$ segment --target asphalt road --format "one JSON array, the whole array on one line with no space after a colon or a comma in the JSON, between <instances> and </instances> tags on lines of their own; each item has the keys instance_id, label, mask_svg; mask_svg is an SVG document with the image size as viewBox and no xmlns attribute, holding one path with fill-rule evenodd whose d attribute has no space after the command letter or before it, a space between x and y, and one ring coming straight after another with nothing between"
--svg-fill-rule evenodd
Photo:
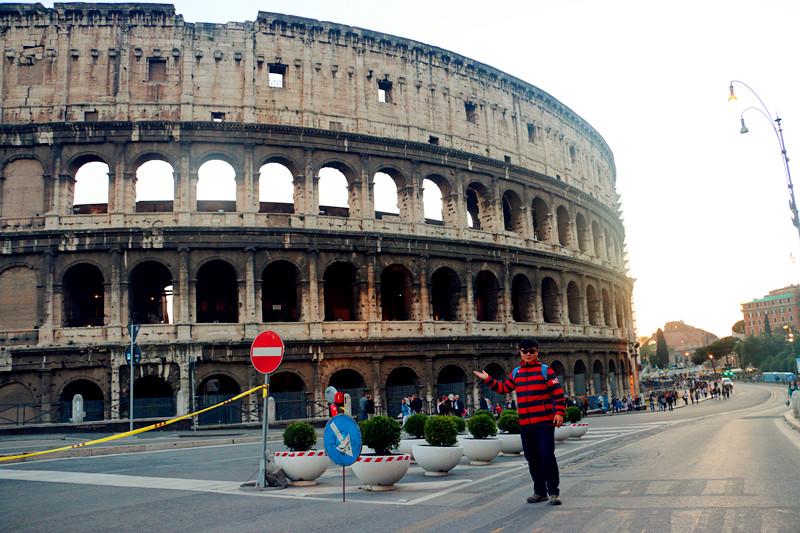
<instances>
[{"instance_id":1,"label":"asphalt road","mask_svg":"<svg viewBox=\"0 0 800 533\"><path fill-rule=\"evenodd\" d=\"M357 481L347 472L347 503L341 503L341 470L330 468L317 487L258 492L239 489L240 483L255 476L260 444L243 444L82 458L50 459L0 467L0 525L7 531L286 531L363 531L373 533L383 531L596 531L800 532L800 433L786 425L783 388L738 384L731 400L711 400L665 413L641 413L589 418L591 429L584 439L558 445L563 506L524 503L532 488L522 457L503 457L487 467L471 467L464 461L446 478L425 478L415 465L394 492L374 493L359 490Z\"/></svg>"}]
</instances>

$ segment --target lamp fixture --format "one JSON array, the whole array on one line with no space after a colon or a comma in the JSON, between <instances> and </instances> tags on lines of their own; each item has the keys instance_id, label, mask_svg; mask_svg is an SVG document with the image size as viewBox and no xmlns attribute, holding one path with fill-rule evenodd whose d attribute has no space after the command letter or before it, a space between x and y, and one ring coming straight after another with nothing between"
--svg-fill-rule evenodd
<instances>
[{"instance_id":1,"label":"lamp fixture","mask_svg":"<svg viewBox=\"0 0 800 533\"><path fill-rule=\"evenodd\" d=\"M745 134L749 132L749 129L746 127L745 122L743 117L740 117L741 123L741 127L740 132L741 134Z\"/></svg>"}]
</instances>

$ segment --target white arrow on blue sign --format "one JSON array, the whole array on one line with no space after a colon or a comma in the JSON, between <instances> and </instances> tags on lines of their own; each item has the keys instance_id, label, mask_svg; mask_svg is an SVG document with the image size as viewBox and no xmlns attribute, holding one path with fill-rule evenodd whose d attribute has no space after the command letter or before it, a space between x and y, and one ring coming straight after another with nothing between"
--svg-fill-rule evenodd
<instances>
[{"instance_id":1,"label":"white arrow on blue sign","mask_svg":"<svg viewBox=\"0 0 800 533\"><path fill-rule=\"evenodd\" d=\"M128 332L130 337L132 337L132 341L135 342L137 336L142 325L138 324L129 324L127 327Z\"/></svg>"},{"instance_id":2,"label":"white arrow on blue sign","mask_svg":"<svg viewBox=\"0 0 800 533\"><path fill-rule=\"evenodd\" d=\"M134 355L134 363L138 364L140 362L142 355L142 351L138 345L133 345L134 351L133 349ZM130 362L131 358L131 347L127 345L125 352L125 356L126 362Z\"/></svg>"},{"instance_id":3,"label":"white arrow on blue sign","mask_svg":"<svg viewBox=\"0 0 800 533\"><path fill-rule=\"evenodd\" d=\"M325 450L332 462L338 465L347 466L352 465L357 459L361 452L362 446L362 439L359 427L355 421L349 416L344 414L340 414L329 420L325 428L323 439Z\"/></svg>"}]
</instances>

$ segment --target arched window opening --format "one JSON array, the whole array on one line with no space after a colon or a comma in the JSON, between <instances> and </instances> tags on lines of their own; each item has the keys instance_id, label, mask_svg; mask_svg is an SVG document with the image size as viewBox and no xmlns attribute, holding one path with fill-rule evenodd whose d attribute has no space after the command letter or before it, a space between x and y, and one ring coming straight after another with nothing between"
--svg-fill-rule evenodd
<instances>
[{"instance_id":1,"label":"arched window opening","mask_svg":"<svg viewBox=\"0 0 800 533\"><path fill-rule=\"evenodd\" d=\"M604 288L601 293L602 295L603 319L605 326L611 326L612 313L611 306L611 301L608 293L606 289Z\"/></svg>"},{"instance_id":2,"label":"arched window opening","mask_svg":"<svg viewBox=\"0 0 800 533\"><path fill-rule=\"evenodd\" d=\"M609 368L608 379L610 386L610 396L615 397L618 395L617 387L616 370L616 366L614 360L609 360Z\"/></svg>"},{"instance_id":3,"label":"arched window opening","mask_svg":"<svg viewBox=\"0 0 800 533\"><path fill-rule=\"evenodd\" d=\"M613 254L611 246L611 240L610 235L607 229L604 230L605 250L605 256L606 260L610 262L613 261Z\"/></svg>"},{"instance_id":4,"label":"arched window opening","mask_svg":"<svg viewBox=\"0 0 800 533\"><path fill-rule=\"evenodd\" d=\"M596 359L593 365L593 373L592 377L594 390L596 394L600 394L605 395L608 393L604 384L604 368L602 362ZM608 398L604 403L605 406L608 407Z\"/></svg>"},{"instance_id":5,"label":"arched window opening","mask_svg":"<svg viewBox=\"0 0 800 533\"><path fill-rule=\"evenodd\" d=\"M561 323L561 313L559 301L558 287L552 278L547 277L543 279L541 287L541 297L543 309L543 318L546 323Z\"/></svg>"},{"instance_id":6,"label":"arched window opening","mask_svg":"<svg viewBox=\"0 0 800 533\"><path fill-rule=\"evenodd\" d=\"M172 212L174 208L174 195L175 187L173 167L167 162L163 160L150 160L139 166L136 171L136 202L135 209L137 213L164 212Z\"/></svg>"},{"instance_id":7,"label":"arched window opening","mask_svg":"<svg viewBox=\"0 0 800 533\"><path fill-rule=\"evenodd\" d=\"M517 194L512 191L506 191L503 196L502 203L503 208L504 230L522 234L524 229L521 213L521 202Z\"/></svg>"},{"instance_id":8,"label":"arched window opening","mask_svg":"<svg viewBox=\"0 0 800 533\"><path fill-rule=\"evenodd\" d=\"M78 379L67 384L64 388L59 399L61 404L60 419L61 423L67 423L75 421L81 416L73 412L73 400L76 395L80 395L83 401L83 421L95 421L104 419L105 411L104 397L101 388L93 382L86 379Z\"/></svg>"},{"instance_id":9,"label":"arched window opening","mask_svg":"<svg viewBox=\"0 0 800 533\"><path fill-rule=\"evenodd\" d=\"M104 162L97 160L90 160L80 165L75 175L74 196L72 213L77 214L103 214L108 212L109 184L109 166Z\"/></svg>"},{"instance_id":10,"label":"arched window opening","mask_svg":"<svg viewBox=\"0 0 800 533\"><path fill-rule=\"evenodd\" d=\"M444 206L442 190L438 184L432 180L427 178L423 180L423 202L425 223L436 225L443 225Z\"/></svg>"},{"instance_id":11,"label":"arched window opening","mask_svg":"<svg viewBox=\"0 0 800 533\"><path fill-rule=\"evenodd\" d=\"M574 393L576 396L587 395L586 366L582 360L575 361L573 372Z\"/></svg>"},{"instance_id":12,"label":"arched window opening","mask_svg":"<svg viewBox=\"0 0 800 533\"><path fill-rule=\"evenodd\" d=\"M65 275L63 280L64 314L64 326L71 327L104 326L104 279L99 269L93 265L87 264L79 264L70 268Z\"/></svg>"},{"instance_id":13,"label":"arched window opening","mask_svg":"<svg viewBox=\"0 0 800 533\"><path fill-rule=\"evenodd\" d=\"M0 272L0 295L13 295L13 305L6 305L0 306L0 330L32 330L38 325L38 301L37 277L35 271L27 267L12 267Z\"/></svg>"},{"instance_id":14,"label":"arched window opening","mask_svg":"<svg viewBox=\"0 0 800 533\"><path fill-rule=\"evenodd\" d=\"M259 213L294 214L294 177L290 169L281 163L271 162L261 166L259 170Z\"/></svg>"},{"instance_id":15,"label":"arched window opening","mask_svg":"<svg viewBox=\"0 0 800 533\"><path fill-rule=\"evenodd\" d=\"M568 313L568 317L571 324L581 324L581 310L580 312L581 300L580 291L577 284L574 282L569 282L567 286Z\"/></svg>"},{"instance_id":16,"label":"arched window opening","mask_svg":"<svg viewBox=\"0 0 800 533\"><path fill-rule=\"evenodd\" d=\"M474 296L476 319L479 321L498 321L498 307L499 287L497 279L493 273L489 271L484 270L479 272L475 279Z\"/></svg>"},{"instance_id":17,"label":"arched window opening","mask_svg":"<svg viewBox=\"0 0 800 533\"><path fill-rule=\"evenodd\" d=\"M483 185L477 183L473 183L468 186L465 194L466 198L467 218L467 227L479 230L483 229L485 230L490 229L489 221L490 207L488 204L488 193Z\"/></svg>"},{"instance_id":18,"label":"arched window opening","mask_svg":"<svg viewBox=\"0 0 800 533\"><path fill-rule=\"evenodd\" d=\"M588 227L585 219L583 215L579 213L576 216L576 226L578 242L578 247L580 252L586 253L589 247L589 238Z\"/></svg>"},{"instance_id":19,"label":"arched window opening","mask_svg":"<svg viewBox=\"0 0 800 533\"><path fill-rule=\"evenodd\" d=\"M286 261L276 261L265 268L262 277L262 322L296 322L300 320L299 292L300 288L298 281L298 270L294 265Z\"/></svg>"},{"instance_id":20,"label":"arched window opening","mask_svg":"<svg viewBox=\"0 0 800 533\"><path fill-rule=\"evenodd\" d=\"M230 399L241 392L239 384L231 377L221 374L214 374L204 379L200 384L197 391L197 408L202 409ZM217 425L241 423L242 419L242 398L235 401L199 415L198 422L202 425Z\"/></svg>"},{"instance_id":21,"label":"arched window opening","mask_svg":"<svg viewBox=\"0 0 800 533\"><path fill-rule=\"evenodd\" d=\"M350 213L350 196L352 192L350 189L348 179L341 170L328 166L320 169L319 174L319 214L322 215L342 217L349 217Z\"/></svg>"},{"instance_id":22,"label":"arched window opening","mask_svg":"<svg viewBox=\"0 0 800 533\"><path fill-rule=\"evenodd\" d=\"M506 395L492 390L483 382L481 385L481 392L483 397L491 401L492 406L499 404L505 408L505 403L507 399ZM497 363L491 363L485 366L485 370L490 376L497 380L502 380L508 377L508 373ZM510 399L511 395L508 395L508 399Z\"/></svg>"},{"instance_id":23,"label":"arched window opening","mask_svg":"<svg viewBox=\"0 0 800 533\"><path fill-rule=\"evenodd\" d=\"M455 321L459 319L459 305L461 293L461 282L457 275L452 269L445 267L441 267L435 271L432 277L432 285L431 292L433 315L433 320L438 321Z\"/></svg>"},{"instance_id":24,"label":"arched window opening","mask_svg":"<svg viewBox=\"0 0 800 533\"><path fill-rule=\"evenodd\" d=\"M335 372L331 377L328 385L336 388L338 392L349 394L351 399L351 412L354 417L358 417L359 413L359 401L362 395L366 390L366 384L362 375L354 369L343 369ZM363 413L365 419L367 413Z\"/></svg>"},{"instance_id":25,"label":"arched window opening","mask_svg":"<svg viewBox=\"0 0 800 533\"><path fill-rule=\"evenodd\" d=\"M131 322L137 324L173 324L173 287L172 276L168 269L162 264L154 261L147 261L136 266L130 274L129 285L129 301Z\"/></svg>"},{"instance_id":26,"label":"arched window opening","mask_svg":"<svg viewBox=\"0 0 800 533\"><path fill-rule=\"evenodd\" d=\"M411 273L404 267L397 265L393 265L383 270L381 274L381 281L380 292L382 315L382 320L389 320L402 321L411 319L412 295L413 290Z\"/></svg>"},{"instance_id":27,"label":"arched window opening","mask_svg":"<svg viewBox=\"0 0 800 533\"><path fill-rule=\"evenodd\" d=\"M375 218L379 220L385 218L394 219L400 216L400 198L398 192L398 187L393 177L384 172L376 172L373 178L373 190L374 200Z\"/></svg>"},{"instance_id":28,"label":"arched window opening","mask_svg":"<svg viewBox=\"0 0 800 533\"><path fill-rule=\"evenodd\" d=\"M563 206L559 206L556 211L558 235L559 244L567 248L570 244L570 232L569 215L567 209Z\"/></svg>"},{"instance_id":29,"label":"arched window opening","mask_svg":"<svg viewBox=\"0 0 800 533\"><path fill-rule=\"evenodd\" d=\"M559 361L552 361L549 366L553 371L562 385L562 386L566 387L565 370L563 364ZM565 389L565 393L567 392Z\"/></svg>"},{"instance_id":30,"label":"arched window opening","mask_svg":"<svg viewBox=\"0 0 800 533\"><path fill-rule=\"evenodd\" d=\"M222 260L213 260L203 265L197 273L197 323L238 323L238 286L236 272L232 265Z\"/></svg>"},{"instance_id":31,"label":"arched window opening","mask_svg":"<svg viewBox=\"0 0 800 533\"><path fill-rule=\"evenodd\" d=\"M602 234L598 224L595 220L592 224L592 234L594 241L594 255L598 258L602 258L603 254L602 238Z\"/></svg>"},{"instance_id":32,"label":"arched window opening","mask_svg":"<svg viewBox=\"0 0 800 533\"><path fill-rule=\"evenodd\" d=\"M337 262L330 266L324 274L324 289L325 321L350 321L359 320L356 306L359 300L359 289L356 277L356 269L351 263Z\"/></svg>"},{"instance_id":33,"label":"arched window opening","mask_svg":"<svg viewBox=\"0 0 800 533\"><path fill-rule=\"evenodd\" d=\"M302 378L293 372L279 372L270 378L270 387L269 394L275 401L275 410L276 420L289 420L304 419L309 417L309 411L306 399L306 387Z\"/></svg>"},{"instance_id":34,"label":"arched window opening","mask_svg":"<svg viewBox=\"0 0 800 533\"><path fill-rule=\"evenodd\" d=\"M441 369L438 375L436 391L438 400L443 398L441 397L451 394L458 395L462 405L465 405L466 395L466 386L467 378L465 373L459 366L453 365L447 365Z\"/></svg>"},{"instance_id":35,"label":"arched window opening","mask_svg":"<svg viewBox=\"0 0 800 533\"><path fill-rule=\"evenodd\" d=\"M45 187L44 172L41 164L35 159L15 159L7 164L3 170L3 178L0 182L0 218L18 218L37 217L45 213Z\"/></svg>"},{"instance_id":36,"label":"arched window opening","mask_svg":"<svg viewBox=\"0 0 800 533\"><path fill-rule=\"evenodd\" d=\"M619 295L615 301L616 320L617 326L621 328L625 326L625 321L623 300Z\"/></svg>"},{"instance_id":37,"label":"arched window opening","mask_svg":"<svg viewBox=\"0 0 800 533\"><path fill-rule=\"evenodd\" d=\"M416 373L411 369L407 367L399 367L391 371L387 377L386 384L386 406L387 412L391 417L396 417L401 411L402 398L406 398L418 392L420 384Z\"/></svg>"},{"instance_id":38,"label":"arched window opening","mask_svg":"<svg viewBox=\"0 0 800 533\"><path fill-rule=\"evenodd\" d=\"M534 238L539 241L548 241L550 237L549 214L549 210L547 204L540 198L535 198L532 202L531 212L534 234Z\"/></svg>"},{"instance_id":39,"label":"arched window opening","mask_svg":"<svg viewBox=\"0 0 800 533\"><path fill-rule=\"evenodd\" d=\"M218 159L206 161L198 170L197 195L197 212L236 212L237 187L235 170L228 162Z\"/></svg>"},{"instance_id":40,"label":"arched window opening","mask_svg":"<svg viewBox=\"0 0 800 533\"><path fill-rule=\"evenodd\" d=\"M12 382L0 386L0 405L9 406L15 406L12 408L8 408L6 413L0 419L0 426L16 424L20 421L24 424L30 421L39 421L41 414L40 403L26 387L20 383Z\"/></svg>"},{"instance_id":41,"label":"arched window opening","mask_svg":"<svg viewBox=\"0 0 800 533\"><path fill-rule=\"evenodd\" d=\"M529 279L524 274L518 274L513 278L512 285L512 312L513 320L517 322L534 322L533 305L533 290Z\"/></svg>"},{"instance_id":42,"label":"arched window opening","mask_svg":"<svg viewBox=\"0 0 800 533\"><path fill-rule=\"evenodd\" d=\"M172 387L162 378L155 375L147 375L134 380L133 395L133 404L134 418L164 418L176 416L176 403ZM129 401L126 397L121 404L121 410L125 410L126 418Z\"/></svg>"},{"instance_id":43,"label":"arched window opening","mask_svg":"<svg viewBox=\"0 0 800 533\"><path fill-rule=\"evenodd\" d=\"M590 324L594 326L598 326L602 325L601 314L601 301L595 289L592 285L588 285L586 291L587 304Z\"/></svg>"}]
</instances>

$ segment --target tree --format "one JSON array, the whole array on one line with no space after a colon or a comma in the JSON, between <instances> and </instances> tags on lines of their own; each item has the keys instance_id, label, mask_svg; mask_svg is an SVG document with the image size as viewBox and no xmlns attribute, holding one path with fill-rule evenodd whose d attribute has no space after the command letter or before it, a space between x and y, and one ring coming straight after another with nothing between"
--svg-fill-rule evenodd
<instances>
[{"instance_id":1,"label":"tree","mask_svg":"<svg viewBox=\"0 0 800 533\"><path fill-rule=\"evenodd\" d=\"M651 341L643 344L639 349L639 353L643 361L647 361L655 363L655 357L656 343Z\"/></svg>"},{"instance_id":2,"label":"tree","mask_svg":"<svg viewBox=\"0 0 800 533\"><path fill-rule=\"evenodd\" d=\"M661 368L667 368L669 360L669 353L663 331L659 328L656 333L656 343L655 364Z\"/></svg>"},{"instance_id":3,"label":"tree","mask_svg":"<svg viewBox=\"0 0 800 533\"><path fill-rule=\"evenodd\" d=\"M767 336L771 336L772 334L768 316L769 315L765 313L764 320L764 335Z\"/></svg>"},{"instance_id":4,"label":"tree","mask_svg":"<svg viewBox=\"0 0 800 533\"><path fill-rule=\"evenodd\" d=\"M745 334L745 324L744 320L739 320L733 325L731 329L733 333L741 334L741 335Z\"/></svg>"},{"instance_id":5,"label":"tree","mask_svg":"<svg viewBox=\"0 0 800 533\"><path fill-rule=\"evenodd\" d=\"M693 354L692 358L692 362L696 365L701 365L708 360L708 347L702 347L696 349Z\"/></svg>"}]
</instances>

